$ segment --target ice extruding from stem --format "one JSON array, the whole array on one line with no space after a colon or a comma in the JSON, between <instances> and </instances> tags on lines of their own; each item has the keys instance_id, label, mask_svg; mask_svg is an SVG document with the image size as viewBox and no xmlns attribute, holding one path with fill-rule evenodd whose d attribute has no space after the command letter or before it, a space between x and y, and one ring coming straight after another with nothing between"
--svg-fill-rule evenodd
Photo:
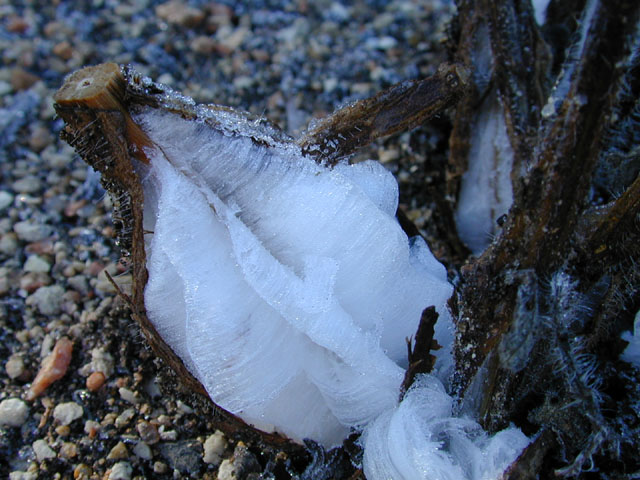
<instances>
[{"instance_id":1,"label":"ice extruding from stem","mask_svg":"<svg viewBox=\"0 0 640 480\"><path fill-rule=\"evenodd\" d=\"M241 131L225 132L169 112L145 108L133 117L156 147L145 151L150 165L138 165L138 173L143 177L148 281L145 291L146 312L158 331L200 381L217 404L263 430L280 432L297 441L310 438L328 447L339 445L352 429L364 431L364 467L369 479L460 478L488 478L486 472L499 474L526 443L526 436L512 428L490 439L474 421L452 417L452 400L442 386L451 371L452 320L445 305L452 292L444 267L433 256L422 238L408 239L395 218L398 199L397 185L392 175L375 161L329 168L301 155L295 144L263 145ZM406 364L406 338L415 333L423 310L434 304L440 316L436 326L436 340L446 347L437 352L435 374L424 376L399 405L398 396Z\"/></svg>"},{"instance_id":2,"label":"ice extruding from stem","mask_svg":"<svg viewBox=\"0 0 640 480\"><path fill-rule=\"evenodd\" d=\"M623 361L630 363L637 368L640 368L640 310L636 314L634 321L634 328L633 333L627 332L623 333L622 339L630 343L629 344L622 353L620 357Z\"/></svg>"},{"instance_id":3,"label":"ice extruding from stem","mask_svg":"<svg viewBox=\"0 0 640 480\"><path fill-rule=\"evenodd\" d=\"M162 336L205 387L216 403L262 429L276 430L298 440L309 437L328 446L339 444L351 428L359 428L396 405L406 359L405 339L415 332L423 309L434 304L441 315L438 337L449 344L451 323L445 304L451 293L444 267L437 262L421 239L409 241L396 220L397 185L391 174L375 162L326 168L292 149L266 148L241 135L227 135L174 114L149 109L134 118L158 148L148 153L152 166L145 174L145 229L152 231L147 244L149 280L144 297L149 316ZM173 301L166 293L171 292L184 300Z\"/></svg>"},{"instance_id":4,"label":"ice extruding from stem","mask_svg":"<svg viewBox=\"0 0 640 480\"><path fill-rule=\"evenodd\" d=\"M498 233L497 219L507 213L513 202L513 192L511 182L511 175L514 153L508 136L502 107L496 93L492 91L485 100L474 126L468 157L468 168L462 177L461 186L455 218L459 236L474 254L479 254L487 247L494 235Z\"/></svg>"}]
</instances>

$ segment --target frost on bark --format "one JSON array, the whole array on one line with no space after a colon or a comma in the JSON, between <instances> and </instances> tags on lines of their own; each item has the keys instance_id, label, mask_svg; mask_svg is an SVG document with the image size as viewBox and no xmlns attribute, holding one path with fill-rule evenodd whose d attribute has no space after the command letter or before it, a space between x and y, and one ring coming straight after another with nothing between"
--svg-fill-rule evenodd
<instances>
[{"instance_id":1,"label":"frost on bark","mask_svg":"<svg viewBox=\"0 0 640 480\"><path fill-rule=\"evenodd\" d=\"M554 476L593 478L620 478L638 471L639 432L637 372L618 358L626 343L620 340L621 332L631 329L638 308L640 197L640 151L640 4L632 1L550 1L543 26L536 25L530 1L477 1L459 1L455 58L472 68L471 93L458 105L450 145L450 192L458 192L460 176L475 159L468 156L475 122L490 95L497 99L513 152L511 179L514 200L491 244L478 257L468 257L461 269L453 306L457 309L456 372L455 384L462 399L461 407L477 416L488 430L500 429L512 421L535 440L508 472L507 478L550 478Z\"/></svg>"}]
</instances>

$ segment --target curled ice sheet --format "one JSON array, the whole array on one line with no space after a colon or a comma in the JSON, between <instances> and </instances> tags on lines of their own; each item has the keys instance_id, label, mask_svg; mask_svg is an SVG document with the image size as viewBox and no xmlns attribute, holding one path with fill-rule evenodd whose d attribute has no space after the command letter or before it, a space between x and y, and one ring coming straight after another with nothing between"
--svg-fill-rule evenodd
<instances>
[{"instance_id":1,"label":"curled ice sheet","mask_svg":"<svg viewBox=\"0 0 640 480\"><path fill-rule=\"evenodd\" d=\"M372 480L392 479L397 480L462 480L495 480L515 460L530 440L517 428L509 428L489 437L477 423L471 420L452 416L452 398L448 396L439 380L431 375L423 375L408 392L398 407L385 413L366 428L363 436L364 452L363 466L366 477Z\"/></svg>"},{"instance_id":2,"label":"curled ice sheet","mask_svg":"<svg viewBox=\"0 0 640 480\"><path fill-rule=\"evenodd\" d=\"M434 304L440 313L438 341L449 344L451 321L445 305L452 291L443 269L420 238L409 241L396 220L397 186L391 174L375 162L327 168L301 155L295 147L267 148L240 133L226 134L176 114L148 108L135 115L135 120L156 147L147 152L150 162L144 168L145 229L154 233L147 236L147 265L150 279L145 292L145 307L152 322L217 404L261 429L278 431L298 441L309 437L327 446L339 444L352 428L361 428L395 407L406 361L406 338L415 332L423 309ZM180 301L168 300L167 292L174 292Z\"/></svg>"}]
</instances>

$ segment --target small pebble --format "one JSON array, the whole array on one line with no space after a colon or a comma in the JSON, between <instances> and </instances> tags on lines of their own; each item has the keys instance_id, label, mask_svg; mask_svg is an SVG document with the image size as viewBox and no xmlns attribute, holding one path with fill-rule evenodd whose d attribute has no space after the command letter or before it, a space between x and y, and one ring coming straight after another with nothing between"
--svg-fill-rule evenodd
<instances>
[{"instance_id":1,"label":"small pebble","mask_svg":"<svg viewBox=\"0 0 640 480\"><path fill-rule=\"evenodd\" d=\"M47 261L41 257L37 255L30 255L27 259L23 267L24 272L37 272L48 273L51 269L51 264Z\"/></svg>"},{"instance_id":2,"label":"small pebble","mask_svg":"<svg viewBox=\"0 0 640 480\"><path fill-rule=\"evenodd\" d=\"M28 242L36 242L44 239L51 235L52 229L50 226L26 220L27 221L16 222L13 228L19 239Z\"/></svg>"},{"instance_id":3,"label":"small pebble","mask_svg":"<svg viewBox=\"0 0 640 480\"><path fill-rule=\"evenodd\" d=\"M8 232L10 233L3 234L0 240L0 252L8 256L12 256L16 252L18 248L18 242L16 234L12 232Z\"/></svg>"},{"instance_id":4,"label":"small pebble","mask_svg":"<svg viewBox=\"0 0 640 480\"><path fill-rule=\"evenodd\" d=\"M132 469L131 465L127 462L117 462L111 469L111 471L108 477L108 480L131 480Z\"/></svg>"},{"instance_id":5,"label":"small pebble","mask_svg":"<svg viewBox=\"0 0 640 480\"><path fill-rule=\"evenodd\" d=\"M133 450L133 453L140 458L147 460L152 460L152 453L151 449L147 443L141 441L137 443Z\"/></svg>"},{"instance_id":6,"label":"small pebble","mask_svg":"<svg viewBox=\"0 0 640 480\"><path fill-rule=\"evenodd\" d=\"M57 44L53 46L52 52L59 57L64 60L68 60L72 58L73 54L73 47L68 41L64 41Z\"/></svg>"},{"instance_id":7,"label":"small pebble","mask_svg":"<svg viewBox=\"0 0 640 480\"><path fill-rule=\"evenodd\" d=\"M47 146L52 143L53 139L52 135L49 129L42 126L37 126L32 132L29 138L29 145L32 150L39 153ZM37 189L26 193L34 193L40 189Z\"/></svg>"},{"instance_id":8,"label":"small pebble","mask_svg":"<svg viewBox=\"0 0 640 480\"><path fill-rule=\"evenodd\" d=\"M14 196L10 193L6 191L0 191L0 211L4 210L12 204L14 199Z\"/></svg>"},{"instance_id":9,"label":"small pebble","mask_svg":"<svg viewBox=\"0 0 640 480\"><path fill-rule=\"evenodd\" d=\"M113 356L102 348L94 348L91 352L91 368L93 372L102 372L106 378L110 377L113 373L115 363Z\"/></svg>"},{"instance_id":10,"label":"small pebble","mask_svg":"<svg viewBox=\"0 0 640 480\"><path fill-rule=\"evenodd\" d=\"M131 419L135 416L135 411L133 408L129 408L125 410L119 415L118 416L115 421L115 426L119 428L123 427L124 426L129 423Z\"/></svg>"},{"instance_id":11,"label":"small pebble","mask_svg":"<svg viewBox=\"0 0 640 480\"><path fill-rule=\"evenodd\" d=\"M44 286L39 288L31 295L27 299L26 304L30 306L35 306L42 315L55 315L60 313L64 290L60 285L53 285L51 286Z\"/></svg>"},{"instance_id":12,"label":"small pebble","mask_svg":"<svg viewBox=\"0 0 640 480\"><path fill-rule=\"evenodd\" d=\"M42 287L47 285L51 283L51 278L47 273L43 272L29 272L21 276L19 283L20 288L28 293L32 293Z\"/></svg>"},{"instance_id":13,"label":"small pebble","mask_svg":"<svg viewBox=\"0 0 640 480\"><path fill-rule=\"evenodd\" d=\"M71 442L64 442L60 448L59 455L63 458L67 459L71 459L76 457L78 453L78 448L76 444Z\"/></svg>"},{"instance_id":14,"label":"small pebble","mask_svg":"<svg viewBox=\"0 0 640 480\"><path fill-rule=\"evenodd\" d=\"M76 466L73 472L73 478L76 480L88 480L93 472L90 466L82 463Z\"/></svg>"},{"instance_id":15,"label":"small pebble","mask_svg":"<svg viewBox=\"0 0 640 480\"><path fill-rule=\"evenodd\" d=\"M14 354L10 356L5 365L5 369L8 376L12 379L16 379L20 377L24 374L25 368L24 362L22 356Z\"/></svg>"},{"instance_id":16,"label":"small pebble","mask_svg":"<svg viewBox=\"0 0 640 480\"><path fill-rule=\"evenodd\" d=\"M160 439L159 433L155 425L145 421L141 421L136 427L138 433L141 439L145 442L150 445L157 443Z\"/></svg>"},{"instance_id":17,"label":"small pebble","mask_svg":"<svg viewBox=\"0 0 640 480\"><path fill-rule=\"evenodd\" d=\"M244 443L239 442L234 450L233 456L229 459L222 460L218 472L218 480L236 480L240 478L246 478L249 473L260 473L262 470L259 463L254 455L248 449Z\"/></svg>"},{"instance_id":18,"label":"small pebble","mask_svg":"<svg viewBox=\"0 0 640 480\"><path fill-rule=\"evenodd\" d=\"M9 474L9 480L37 480L38 478L38 472L36 471L14 471Z\"/></svg>"},{"instance_id":19,"label":"small pebble","mask_svg":"<svg viewBox=\"0 0 640 480\"><path fill-rule=\"evenodd\" d=\"M162 474L167 472L168 468L168 466L164 463L160 461L156 461L155 463L154 461L153 469L154 473L158 474Z\"/></svg>"},{"instance_id":20,"label":"small pebble","mask_svg":"<svg viewBox=\"0 0 640 480\"><path fill-rule=\"evenodd\" d=\"M67 403L58 404L55 408L53 412L53 417L62 425L68 425L75 421L83 416L83 410L82 406L74 402L65 402Z\"/></svg>"},{"instance_id":21,"label":"small pebble","mask_svg":"<svg viewBox=\"0 0 640 480\"><path fill-rule=\"evenodd\" d=\"M138 395L134 392L122 386L119 390L120 397L124 400L128 402L133 404L137 404L141 402L141 400Z\"/></svg>"},{"instance_id":22,"label":"small pebble","mask_svg":"<svg viewBox=\"0 0 640 480\"><path fill-rule=\"evenodd\" d=\"M0 404L0 425L10 427L19 427L24 424L28 416L29 409L26 403L22 400L18 398L9 398L1 401Z\"/></svg>"},{"instance_id":23,"label":"small pebble","mask_svg":"<svg viewBox=\"0 0 640 480\"><path fill-rule=\"evenodd\" d=\"M94 392L98 391L105 383L105 375L101 372L94 372L90 374L86 381L86 386L89 391Z\"/></svg>"},{"instance_id":24,"label":"small pebble","mask_svg":"<svg viewBox=\"0 0 640 480\"><path fill-rule=\"evenodd\" d=\"M168 442L175 441L177 438L177 432L174 430L170 430L166 431L162 428L160 432L160 438L164 441L170 441Z\"/></svg>"},{"instance_id":25,"label":"small pebble","mask_svg":"<svg viewBox=\"0 0 640 480\"><path fill-rule=\"evenodd\" d=\"M191 7L179 0L171 0L171 1L158 5L155 10L156 15L169 23L179 25L183 27L194 27L201 23L205 16L203 12L195 8Z\"/></svg>"},{"instance_id":26,"label":"small pebble","mask_svg":"<svg viewBox=\"0 0 640 480\"><path fill-rule=\"evenodd\" d=\"M10 79L11 84L14 90L25 90L29 88L39 81L39 77L19 67L12 68Z\"/></svg>"},{"instance_id":27,"label":"small pebble","mask_svg":"<svg viewBox=\"0 0 640 480\"><path fill-rule=\"evenodd\" d=\"M193 408L192 408L180 400L176 401L176 405L179 411L186 414L190 414L194 412Z\"/></svg>"},{"instance_id":28,"label":"small pebble","mask_svg":"<svg viewBox=\"0 0 640 480\"><path fill-rule=\"evenodd\" d=\"M223 433L219 431L217 431L207 438L204 444L204 450L203 461L208 464L218 465L221 462L222 456L227 446L227 443Z\"/></svg>"},{"instance_id":29,"label":"small pebble","mask_svg":"<svg viewBox=\"0 0 640 480\"><path fill-rule=\"evenodd\" d=\"M129 454L125 444L122 442L118 442L110 451L107 457L108 460L120 460L128 458Z\"/></svg>"},{"instance_id":30,"label":"small pebble","mask_svg":"<svg viewBox=\"0 0 640 480\"><path fill-rule=\"evenodd\" d=\"M36 177L32 176L28 176L13 182L12 187L14 191L22 193L34 193L39 192L42 188L42 182Z\"/></svg>"},{"instance_id":31,"label":"small pebble","mask_svg":"<svg viewBox=\"0 0 640 480\"><path fill-rule=\"evenodd\" d=\"M40 439L33 442L32 447L35 455L38 462L42 462L47 459L55 458L56 454L54 450L50 448L45 439Z\"/></svg>"},{"instance_id":32,"label":"small pebble","mask_svg":"<svg viewBox=\"0 0 640 480\"><path fill-rule=\"evenodd\" d=\"M10 291L11 287L9 279L5 276L0 276L0 296L6 295Z\"/></svg>"},{"instance_id":33,"label":"small pebble","mask_svg":"<svg viewBox=\"0 0 640 480\"><path fill-rule=\"evenodd\" d=\"M92 420L87 420L85 423L84 427L84 431L89 437L90 438L94 438L97 434L101 427L100 423L97 422Z\"/></svg>"},{"instance_id":34,"label":"small pebble","mask_svg":"<svg viewBox=\"0 0 640 480\"><path fill-rule=\"evenodd\" d=\"M66 374L71 358L73 347L73 343L66 337L62 337L57 342L52 352L42 362L40 369L27 394L27 400L33 400L45 391L48 386L61 378Z\"/></svg>"}]
</instances>

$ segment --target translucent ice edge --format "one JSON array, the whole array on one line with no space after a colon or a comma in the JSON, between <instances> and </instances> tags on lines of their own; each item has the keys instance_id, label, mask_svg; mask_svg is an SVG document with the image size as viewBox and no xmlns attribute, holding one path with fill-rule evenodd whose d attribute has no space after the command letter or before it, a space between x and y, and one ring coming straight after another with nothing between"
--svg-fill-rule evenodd
<instances>
[{"instance_id":1,"label":"translucent ice edge","mask_svg":"<svg viewBox=\"0 0 640 480\"><path fill-rule=\"evenodd\" d=\"M621 360L633 364L636 368L640 368L640 310L636 314L634 321L634 329L633 333L627 332L623 333L622 339L630 343L629 344L620 356Z\"/></svg>"},{"instance_id":2,"label":"translucent ice edge","mask_svg":"<svg viewBox=\"0 0 640 480\"><path fill-rule=\"evenodd\" d=\"M514 153L511 146L501 105L494 91L485 100L477 119L475 128L471 128L472 135L468 157L468 168L462 178L455 219L459 236L474 254L479 254L487 247L498 231L497 219L509 210L513 201L513 194L511 180Z\"/></svg>"},{"instance_id":3,"label":"translucent ice edge","mask_svg":"<svg viewBox=\"0 0 640 480\"><path fill-rule=\"evenodd\" d=\"M433 422L460 427L455 445L469 444L483 453L488 447L478 439L484 434L474 422L451 418L451 401L441 386L451 372L452 320L445 305L452 292L444 269L421 238L408 239L395 218L398 199L397 183L391 174L375 161L327 168L289 149L266 148L251 135L220 133L204 122L183 120L179 115L147 109L134 118L158 148L147 151L151 166L142 170L145 201L146 246L149 280L144 293L147 313L161 335L219 405L262 430L282 432L294 440L313 439L328 447L339 445L352 429L366 430L365 460L371 479L424 477L389 477L371 464L371 452L384 448L385 438L374 433L408 413L418 418L436 411ZM446 347L438 351L435 374L424 378L398 406L398 395L406 364L406 338L415 333L423 309L434 304L440 316L436 326L436 340ZM439 451L437 458L451 459L452 470L467 472L479 467L458 466L458 458L426 430L429 449ZM392 449L403 436L386 436L388 450ZM409 463L424 456L417 443ZM421 397L430 408L416 410ZM400 460L390 453L394 465Z\"/></svg>"},{"instance_id":4,"label":"translucent ice edge","mask_svg":"<svg viewBox=\"0 0 640 480\"><path fill-rule=\"evenodd\" d=\"M534 10L534 14L537 24L541 26L545 23L546 17L546 11L550 0L533 0L532 5Z\"/></svg>"},{"instance_id":5,"label":"translucent ice edge","mask_svg":"<svg viewBox=\"0 0 640 480\"><path fill-rule=\"evenodd\" d=\"M422 375L397 407L383 414L365 428L363 436L364 453L363 464L365 476L370 480L380 480L384 479L405 480L493 480L499 478L504 471L519 455L530 441L518 428L510 427L491 436L487 435L474 420L452 417L452 399L445 391L440 381L432 375Z\"/></svg>"}]
</instances>

